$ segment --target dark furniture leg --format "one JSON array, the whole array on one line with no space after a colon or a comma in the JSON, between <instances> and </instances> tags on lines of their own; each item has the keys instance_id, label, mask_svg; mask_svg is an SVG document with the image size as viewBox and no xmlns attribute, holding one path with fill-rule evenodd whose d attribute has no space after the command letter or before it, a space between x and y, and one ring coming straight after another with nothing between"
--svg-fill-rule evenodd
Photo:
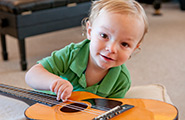
<instances>
[{"instance_id":1,"label":"dark furniture leg","mask_svg":"<svg viewBox=\"0 0 185 120\"><path fill-rule=\"evenodd\" d=\"M152 14L158 16L162 15L160 11L161 7L161 5L162 1L160 0L154 0L153 5L153 6L155 10L154 14Z\"/></svg>"},{"instance_id":2,"label":"dark furniture leg","mask_svg":"<svg viewBox=\"0 0 185 120\"><path fill-rule=\"evenodd\" d=\"M21 59L20 64L21 64L21 68L24 72L27 68L27 66L26 55L25 42L25 39L19 39L18 41L19 45L20 59Z\"/></svg>"},{"instance_id":3,"label":"dark furniture leg","mask_svg":"<svg viewBox=\"0 0 185 120\"><path fill-rule=\"evenodd\" d=\"M2 48L2 52L3 60L8 60L8 55L6 46L6 42L5 35L3 34L1 34L1 40Z\"/></svg>"}]
</instances>

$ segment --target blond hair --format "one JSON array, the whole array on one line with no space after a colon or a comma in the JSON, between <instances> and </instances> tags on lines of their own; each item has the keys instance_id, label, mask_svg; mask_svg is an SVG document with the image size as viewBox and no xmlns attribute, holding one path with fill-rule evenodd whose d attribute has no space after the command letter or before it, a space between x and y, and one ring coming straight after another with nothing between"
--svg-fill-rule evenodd
<instances>
[{"instance_id":1,"label":"blond hair","mask_svg":"<svg viewBox=\"0 0 185 120\"><path fill-rule=\"evenodd\" d=\"M147 17L143 8L139 3L134 0L95 0L94 2L93 0L91 7L89 17L84 19L82 22L83 25L85 25L88 20L89 20L92 25L94 21L97 18L101 12L105 10L105 11L110 12L121 14L129 14L134 15L140 17L143 21L145 26L144 27L144 33L142 39L139 41L143 41L141 40L143 39L145 34L147 33L148 29L148 21Z\"/></svg>"}]
</instances>

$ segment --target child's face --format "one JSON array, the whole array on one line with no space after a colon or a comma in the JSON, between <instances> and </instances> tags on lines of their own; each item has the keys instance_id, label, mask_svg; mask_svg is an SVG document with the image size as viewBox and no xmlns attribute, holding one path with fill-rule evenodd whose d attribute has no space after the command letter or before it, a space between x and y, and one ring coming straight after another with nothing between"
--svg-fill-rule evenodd
<instances>
[{"instance_id":1,"label":"child's face","mask_svg":"<svg viewBox=\"0 0 185 120\"><path fill-rule=\"evenodd\" d=\"M90 62L102 69L109 69L109 68L121 65L126 62L131 55L135 49L139 47L139 43L144 33L144 25L143 21L139 18L133 15L119 14L108 12L103 12L93 21L92 25L89 21L87 24L87 36L90 41L91 39L90 48Z\"/></svg>"}]
</instances>

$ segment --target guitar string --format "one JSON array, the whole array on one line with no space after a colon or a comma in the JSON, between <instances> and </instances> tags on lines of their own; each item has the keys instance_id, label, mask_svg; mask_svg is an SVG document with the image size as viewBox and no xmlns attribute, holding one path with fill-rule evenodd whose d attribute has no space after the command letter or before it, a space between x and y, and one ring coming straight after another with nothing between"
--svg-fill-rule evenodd
<instances>
[{"instance_id":1,"label":"guitar string","mask_svg":"<svg viewBox=\"0 0 185 120\"><path fill-rule=\"evenodd\" d=\"M23 94L22 95L17 94L18 96L21 96L24 97L24 96L27 96L27 94L25 93L24 92L27 92L29 95L30 93L34 93L41 96L47 97L46 96L50 98L54 98L55 100L56 96L53 95L49 95L44 93L36 92L37 91L27 90L27 89L21 89L22 88L12 87L12 86L8 86L8 87L7 86L4 86L4 87L7 87L6 89L12 90L14 92L14 94L16 94L16 91L14 89L15 89ZM97 112L98 111L90 110L90 109L85 109L86 111L84 111L84 108L83 107L76 106L71 104L67 104L67 103L61 103L57 101L58 102L51 100L48 101L48 99L46 99L48 103L49 102L50 104L55 104L56 106L58 104L60 105L60 104L66 105L65 107L68 107L68 108L75 109L75 110L80 110L81 111L87 112L87 110L88 110L88 113L90 113L90 114L96 114L97 115L103 114L101 112ZM33 100L41 100L41 99L38 98L38 96L37 97L34 96L33 97L28 96L30 99L33 99ZM74 102L74 103L81 103L81 104L86 104L82 102L73 101L73 100L67 100L71 102ZM110 109L110 108L106 108L105 106L104 109ZM93 112L89 112L89 111L93 111ZM2 85L0 85L1 87ZM10 89L11 87L12 89ZM23 93L22 91L24 91ZM55 102L53 103L53 102ZM103 108L102 106L101 106ZM32 95L32 94L31 94ZM54 98L55 97L55 98ZM43 100L42 100L43 101ZM46 102L46 101L45 101ZM60 104L59 104L60 103ZM100 106L99 107L100 107ZM94 113L93 113L94 112Z\"/></svg>"},{"instance_id":2,"label":"guitar string","mask_svg":"<svg viewBox=\"0 0 185 120\"><path fill-rule=\"evenodd\" d=\"M75 110L77 110L85 112L91 114L97 115L101 115L103 113L98 112L97 114L96 111L91 110L87 109L84 110L84 108L73 105L69 104L64 103L66 104L63 103L59 104L58 103L54 104L56 105L64 107L60 104L66 105L65 107ZM24 96L24 93L21 94L23 95L15 94L18 92L14 91L11 90L12 93L20 97ZM5 92L10 92L10 90L3 90ZM35 99L34 100L35 100L39 99L37 98ZM0 87L0 89L1 91L2 89ZM31 96L32 101L33 99ZM88 110L88 111L87 112L87 110ZM92 112L91 113L91 111L92 111Z\"/></svg>"},{"instance_id":3,"label":"guitar string","mask_svg":"<svg viewBox=\"0 0 185 120\"><path fill-rule=\"evenodd\" d=\"M19 88L10 86L12 89L13 87L13 91L15 89L19 91L19 92L23 92L22 91L29 93L27 94L33 93L39 95L41 95L43 98L44 95L44 97L42 100L43 101L43 99L46 99L46 100L51 102L52 105L52 102L55 102L55 105L61 103L59 101L53 100L49 100L46 98L45 98L46 96L47 97L51 98L56 99L56 96L52 95L50 95L43 93L35 91L24 89ZM100 106L96 106L99 108L104 109L102 110L107 111L111 109L106 107ZM75 103L79 103L84 104L83 102L72 101L71 99L71 102ZM39 99L38 96L37 99ZM25 95L27 96L26 93ZM34 95L33 97L35 97Z\"/></svg>"},{"instance_id":4,"label":"guitar string","mask_svg":"<svg viewBox=\"0 0 185 120\"><path fill-rule=\"evenodd\" d=\"M44 96L44 98L43 99L39 99L38 97L35 96L31 97L31 99L32 99L36 100L34 99L38 100L36 99L41 100L44 102L47 102L42 100L44 99L48 101L49 101L52 105L54 101L55 105L61 103L55 100L52 100L45 98L47 95L47 97L55 99L57 97L53 95L50 95L43 93L35 91L24 89L22 89L15 87L10 86L8 89L12 88L13 91L16 91L13 89L15 89L20 92L24 94L26 96L30 98L30 97L31 96L29 96L26 94L21 91L23 91L28 93L28 94L33 93L39 95L41 95L43 97ZM97 106L97 107L102 109L106 111L111 109L106 107L101 106ZM84 104L83 102L72 101L71 99L71 102L75 103L79 103ZM36 97L35 99L33 97Z\"/></svg>"},{"instance_id":5,"label":"guitar string","mask_svg":"<svg viewBox=\"0 0 185 120\"><path fill-rule=\"evenodd\" d=\"M105 111L111 110L111 108L109 108L101 106L96 106L99 108L103 109ZM67 100L73 102L74 102L74 103L78 101ZM80 101L79 103L81 103Z\"/></svg>"},{"instance_id":6,"label":"guitar string","mask_svg":"<svg viewBox=\"0 0 185 120\"><path fill-rule=\"evenodd\" d=\"M93 110L87 109L84 110L84 108L73 105L69 104L64 103L66 104L63 103L61 104L67 105L67 108L72 108L70 109L78 110L82 112L82 111L90 114L99 115L103 114L105 112L98 112ZM13 94L16 94L16 91L15 90L11 90L15 93ZM20 98L23 94L23 97L25 93L24 92L21 96L20 94ZM72 101L71 99L71 102L75 102L76 104L76 101ZM55 103L56 106L58 103ZM33 99L32 96L31 99ZM38 99L37 97L36 100ZM80 101L79 103L81 103ZM24 89L24 91L25 91L25 90ZM26 92L27 92L27 91L26 90ZM18 94L18 96L19 96L19 95ZM69 100L68 99L68 101L69 101ZM83 102L83 104L84 104L84 103ZM61 106L61 105L60 104L60 106ZM66 107L66 106L65 105L65 107Z\"/></svg>"},{"instance_id":7,"label":"guitar string","mask_svg":"<svg viewBox=\"0 0 185 120\"><path fill-rule=\"evenodd\" d=\"M99 112L94 110L88 109L85 108L85 110L83 107L75 106L77 105L66 104L68 105L64 107L70 108L76 110L82 111L88 113L96 115L100 115L104 113L105 112ZM60 103L59 106L61 106Z\"/></svg>"}]
</instances>

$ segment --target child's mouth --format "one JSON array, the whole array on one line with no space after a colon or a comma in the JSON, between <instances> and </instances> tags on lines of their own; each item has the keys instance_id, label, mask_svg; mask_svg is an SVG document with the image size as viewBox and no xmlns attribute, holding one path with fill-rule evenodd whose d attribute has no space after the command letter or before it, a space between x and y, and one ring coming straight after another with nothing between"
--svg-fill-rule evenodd
<instances>
[{"instance_id":1,"label":"child's mouth","mask_svg":"<svg viewBox=\"0 0 185 120\"><path fill-rule=\"evenodd\" d=\"M113 59L109 57L102 55L101 55L105 60L109 61L113 61Z\"/></svg>"}]
</instances>

